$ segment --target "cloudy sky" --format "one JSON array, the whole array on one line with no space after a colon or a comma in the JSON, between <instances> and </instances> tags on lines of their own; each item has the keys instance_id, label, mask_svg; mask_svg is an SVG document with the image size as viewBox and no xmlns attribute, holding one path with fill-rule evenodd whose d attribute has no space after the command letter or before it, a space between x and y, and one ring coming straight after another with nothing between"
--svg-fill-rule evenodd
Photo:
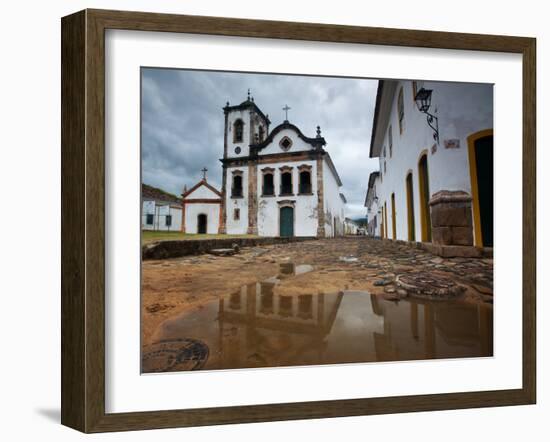
<instances>
[{"instance_id":1,"label":"cloudy sky","mask_svg":"<svg viewBox=\"0 0 550 442\"><path fill-rule=\"evenodd\" d=\"M222 169L219 160L223 155L224 106L228 101L232 106L246 100L248 87L260 109L271 118L271 129L283 122L285 115L282 109L285 104L291 107L289 121L298 126L306 136L315 137L317 124L321 126L322 135L327 141L327 147L343 183L342 191L348 200L347 215L353 217L364 216L366 210L363 206L370 171L377 170L377 161L368 157L377 81L369 80L317 77L197 71L151 68L142 68L142 182L179 195L186 184L189 188L201 179L203 166L208 168L208 181L221 190Z\"/></svg>"}]
</instances>

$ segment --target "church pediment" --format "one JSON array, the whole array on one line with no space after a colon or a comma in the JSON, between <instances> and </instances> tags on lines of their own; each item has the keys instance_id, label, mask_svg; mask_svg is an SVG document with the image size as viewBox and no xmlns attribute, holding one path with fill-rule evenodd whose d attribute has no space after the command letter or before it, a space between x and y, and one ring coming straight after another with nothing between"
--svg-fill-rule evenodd
<instances>
[{"instance_id":1,"label":"church pediment","mask_svg":"<svg viewBox=\"0 0 550 442\"><path fill-rule=\"evenodd\" d=\"M307 137L302 133L298 127L286 121L271 130L267 138L263 142L250 145L251 153L259 153L273 142L277 135L283 131L287 130L295 133L296 136L305 143L315 148L322 148L326 143L325 139L320 136L320 131L317 136L313 138ZM280 147L283 151L288 151L292 146L292 138L285 136L279 141Z\"/></svg>"},{"instance_id":2,"label":"church pediment","mask_svg":"<svg viewBox=\"0 0 550 442\"><path fill-rule=\"evenodd\" d=\"M190 189L183 194L182 197L184 200L199 199L219 199L223 196L217 189L210 185L207 181L203 179Z\"/></svg>"}]
</instances>

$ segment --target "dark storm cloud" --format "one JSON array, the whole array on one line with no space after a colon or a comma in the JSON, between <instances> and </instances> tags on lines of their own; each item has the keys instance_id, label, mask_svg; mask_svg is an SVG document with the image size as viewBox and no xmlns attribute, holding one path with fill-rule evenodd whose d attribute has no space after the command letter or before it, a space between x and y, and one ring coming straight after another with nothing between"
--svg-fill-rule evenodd
<instances>
[{"instance_id":1,"label":"dark storm cloud","mask_svg":"<svg viewBox=\"0 0 550 442\"><path fill-rule=\"evenodd\" d=\"M306 136L315 137L316 125L320 126L330 154L343 182L342 190L348 201L348 216L363 216L365 212L363 205L369 173L377 168L377 162L368 157L377 81L369 80L298 76L228 73L148 68L142 70L142 178L143 182L180 195L184 185L193 186L201 177L201 168L208 167L208 181L220 189L222 172L220 160L223 154L224 107L227 102L234 105L244 101L249 87L256 103L271 119L273 129L284 120L283 105L289 104L289 120L300 128Z\"/></svg>"}]
</instances>

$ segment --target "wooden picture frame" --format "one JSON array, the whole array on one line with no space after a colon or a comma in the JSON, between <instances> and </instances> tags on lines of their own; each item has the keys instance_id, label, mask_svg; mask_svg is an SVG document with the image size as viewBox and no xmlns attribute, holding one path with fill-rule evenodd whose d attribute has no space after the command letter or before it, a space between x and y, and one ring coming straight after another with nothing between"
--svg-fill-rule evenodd
<instances>
[{"instance_id":1,"label":"wooden picture frame","mask_svg":"<svg viewBox=\"0 0 550 442\"><path fill-rule=\"evenodd\" d=\"M62 405L61 423L84 432L99 432L300 419L528 404L536 403L536 325L535 321L536 263L536 41L532 38L332 25L98 10L84 10L62 19ZM523 356L523 387L516 389L291 403L109 414L105 412L105 86L105 33L107 29L151 31L281 39L500 52L521 54L523 67L523 295Z\"/></svg>"}]
</instances>

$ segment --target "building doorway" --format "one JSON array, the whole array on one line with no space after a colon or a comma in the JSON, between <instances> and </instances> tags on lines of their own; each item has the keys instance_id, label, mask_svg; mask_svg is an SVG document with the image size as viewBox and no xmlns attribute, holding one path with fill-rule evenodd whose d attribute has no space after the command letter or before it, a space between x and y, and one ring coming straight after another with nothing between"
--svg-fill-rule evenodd
<instances>
[{"instance_id":1,"label":"building doorway","mask_svg":"<svg viewBox=\"0 0 550 442\"><path fill-rule=\"evenodd\" d=\"M294 237L294 208L290 207L280 207L280 237Z\"/></svg>"},{"instance_id":2,"label":"building doorway","mask_svg":"<svg viewBox=\"0 0 550 442\"><path fill-rule=\"evenodd\" d=\"M396 210L395 197L395 193L392 193L391 198L392 218L392 239L395 240L397 239L396 230Z\"/></svg>"},{"instance_id":3,"label":"building doorway","mask_svg":"<svg viewBox=\"0 0 550 442\"><path fill-rule=\"evenodd\" d=\"M429 182L429 176L427 155L425 152L421 157L418 165L419 173L420 206L422 234L421 240L424 242L431 242L432 238L431 231L431 220L429 202L430 197Z\"/></svg>"},{"instance_id":4,"label":"building doorway","mask_svg":"<svg viewBox=\"0 0 550 442\"><path fill-rule=\"evenodd\" d=\"M383 240L385 237L385 230L384 213L384 206L382 206L381 209L381 235L380 235Z\"/></svg>"},{"instance_id":5,"label":"building doorway","mask_svg":"<svg viewBox=\"0 0 550 442\"><path fill-rule=\"evenodd\" d=\"M388 238L389 236L389 229L387 215L387 204L388 203L384 202L384 220L385 230L384 228L385 236L383 237Z\"/></svg>"},{"instance_id":6,"label":"building doorway","mask_svg":"<svg viewBox=\"0 0 550 442\"><path fill-rule=\"evenodd\" d=\"M413 184L412 171L407 175L406 182L406 186L407 208L408 230L408 241L415 241L415 226L414 209Z\"/></svg>"},{"instance_id":7,"label":"building doorway","mask_svg":"<svg viewBox=\"0 0 550 442\"><path fill-rule=\"evenodd\" d=\"M198 228L197 229L197 233L200 234L206 234L207 232L207 215L205 214L200 214L198 215L197 224Z\"/></svg>"},{"instance_id":8,"label":"building doorway","mask_svg":"<svg viewBox=\"0 0 550 442\"><path fill-rule=\"evenodd\" d=\"M486 130L475 134L469 137L468 142L473 206L475 234L475 245L479 247L493 247L493 220L494 216L493 209L493 134L492 130Z\"/></svg>"}]
</instances>

